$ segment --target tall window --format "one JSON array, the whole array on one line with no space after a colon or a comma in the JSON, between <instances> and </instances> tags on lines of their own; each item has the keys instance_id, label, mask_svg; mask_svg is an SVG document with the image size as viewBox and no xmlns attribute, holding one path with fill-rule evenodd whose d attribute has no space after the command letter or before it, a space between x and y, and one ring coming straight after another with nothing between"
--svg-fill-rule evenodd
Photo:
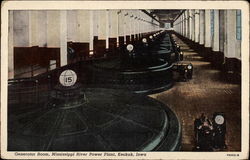
<instances>
[{"instance_id":1,"label":"tall window","mask_svg":"<svg viewBox=\"0 0 250 160\"><path fill-rule=\"evenodd\" d=\"M211 18L210 25L211 23L211 37L215 36L214 35L214 10L211 10L210 14Z\"/></svg>"},{"instance_id":2,"label":"tall window","mask_svg":"<svg viewBox=\"0 0 250 160\"><path fill-rule=\"evenodd\" d=\"M241 33L242 35L241 31L242 33L241 24L241 10L236 10L236 38L237 40L241 40Z\"/></svg>"}]
</instances>

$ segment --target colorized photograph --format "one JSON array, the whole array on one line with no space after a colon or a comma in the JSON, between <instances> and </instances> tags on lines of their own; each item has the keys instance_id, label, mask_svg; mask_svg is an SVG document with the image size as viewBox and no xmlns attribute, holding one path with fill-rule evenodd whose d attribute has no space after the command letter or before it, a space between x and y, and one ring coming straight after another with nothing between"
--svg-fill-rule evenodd
<instances>
[{"instance_id":1,"label":"colorized photograph","mask_svg":"<svg viewBox=\"0 0 250 160\"><path fill-rule=\"evenodd\" d=\"M241 151L241 61L242 17L241 10L231 9L220 10L216 9L108 9L97 10L74 9L70 10L8 10L8 73L7 128L8 132L7 151L176 151L201 152Z\"/></svg>"}]
</instances>

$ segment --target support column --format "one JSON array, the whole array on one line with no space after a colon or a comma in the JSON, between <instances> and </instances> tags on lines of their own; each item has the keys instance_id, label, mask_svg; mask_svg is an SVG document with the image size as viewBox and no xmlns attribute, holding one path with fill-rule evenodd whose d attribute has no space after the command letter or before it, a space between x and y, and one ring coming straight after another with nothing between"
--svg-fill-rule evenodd
<instances>
[{"instance_id":1,"label":"support column","mask_svg":"<svg viewBox=\"0 0 250 160\"><path fill-rule=\"evenodd\" d=\"M93 54L93 18L93 13L91 16L90 13L94 11L88 10L76 10L76 27L75 32L76 36L74 40L72 41L86 44L90 45L87 47L87 45L85 49L85 47L83 48L82 46L81 50L84 51L77 55L77 58L82 58L86 59L88 56ZM91 52L88 51L91 50ZM92 15L92 19L91 17ZM91 22L92 24L90 24Z\"/></svg>"},{"instance_id":2,"label":"support column","mask_svg":"<svg viewBox=\"0 0 250 160\"><path fill-rule=\"evenodd\" d=\"M240 61L241 57L241 47L242 31L242 15L241 10L236 10L236 19L235 17L236 21L236 48L235 46L236 50L236 59L237 57Z\"/></svg>"},{"instance_id":3,"label":"support column","mask_svg":"<svg viewBox=\"0 0 250 160\"><path fill-rule=\"evenodd\" d=\"M136 21L136 11L132 11L132 33L134 37L134 42L136 39L136 26L137 28Z\"/></svg>"},{"instance_id":4,"label":"support column","mask_svg":"<svg viewBox=\"0 0 250 160\"><path fill-rule=\"evenodd\" d=\"M180 23L181 27L181 35L183 35L183 16L181 15L180 17L181 21L181 25Z\"/></svg>"},{"instance_id":5,"label":"support column","mask_svg":"<svg viewBox=\"0 0 250 160\"><path fill-rule=\"evenodd\" d=\"M138 18L139 19L138 11L134 11L135 19L134 20L135 24L134 22L135 30L135 34L136 40L139 40L139 25L138 20L139 22Z\"/></svg>"},{"instance_id":6,"label":"support column","mask_svg":"<svg viewBox=\"0 0 250 160\"><path fill-rule=\"evenodd\" d=\"M28 11L29 15L29 46L33 46L37 45L37 41L36 34L38 32L37 27L37 21L36 23L37 17L37 11L30 11L32 10Z\"/></svg>"},{"instance_id":7,"label":"support column","mask_svg":"<svg viewBox=\"0 0 250 160\"><path fill-rule=\"evenodd\" d=\"M93 35L94 37L98 37L99 33L98 35L99 29L99 11L95 10L94 12L93 10Z\"/></svg>"},{"instance_id":8,"label":"support column","mask_svg":"<svg viewBox=\"0 0 250 160\"><path fill-rule=\"evenodd\" d=\"M205 47L211 47L211 19L210 10L205 10Z\"/></svg>"},{"instance_id":9,"label":"support column","mask_svg":"<svg viewBox=\"0 0 250 160\"><path fill-rule=\"evenodd\" d=\"M236 40L236 14L235 10L228 10L224 11L228 14L226 14L226 34L227 32L226 41L225 52L225 56L229 58L233 58L236 57L236 53L235 49L236 50L235 46Z\"/></svg>"},{"instance_id":10,"label":"support column","mask_svg":"<svg viewBox=\"0 0 250 160\"><path fill-rule=\"evenodd\" d=\"M89 13L89 55L93 55L94 53L94 32L95 28L94 21L94 11L90 10Z\"/></svg>"},{"instance_id":11,"label":"support column","mask_svg":"<svg viewBox=\"0 0 250 160\"><path fill-rule=\"evenodd\" d=\"M28 47L30 46L29 41L30 43L30 32L29 15L29 11L13 11L13 33L15 36L13 37L14 43L13 41L13 46L18 47Z\"/></svg>"},{"instance_id":12,"label":"support column","mask_svg":"<svg viewBox=\"0 0 250 160\"><path fill-rule=\"evenodd\" d=\"M129 16L127 9L124 13L124 25L123 23L124 29L124 44L127 44L128 43L127 40L126 36L130 36L130 27L129 29L130 25Z\"/></svg>"},{"instance_id":13,"label":"support column","mask_svg":"<svg viewBox=\"0 0 250 160\"><path fill-rule=\"evenodd\" d=\"M60 47L60 11L47 11L47 37L46 35L47 41L47 47L58 48Z\"/></svg>"},{"instance_id":14,"label":"support column","mask_svg":"<svg viewBox=\"0 0 250 160\"><path fill-rule=\"evenodd\" d=\"M105 40L106 38L106 25L107 27L106 23L106 21L107 23L106 18L107 20L106 15L107 17L106 12L105 10L101 10L97 11L98 13L98 40Z\"/></svg>"},{"instance_id":15,"label":"support column","mask_svg":"<svg viewBox=\"0 0 250 160\"><path fill-rule=\"evenodd\" d=\"M185 12L183 12L183 36L186 36L186 19Z\"/></svg>"},{"instance_id":16,"label":"support column","mask_svg":"<svg viewBox=\"0 0 250 160\"><path fill-rule=\"evenodd\" d=\"M199 17L199 10L195 10L195 42L198 43L199 41L200 26Z\"/></svg>"},{"instance_id":17,"label":"support column","mask_svg":"<svg viewBox=\"0 0 250 160\"><path fill-rule=\"evenodd\" d=\"M189 38L189 16L188 11L187 9L185 13L187 14L185 14L186 16L186 38Z\"/></svg>"},{"instance_id":18,"label":"support column","mask_svg":"<svg viewBox=\"0 0 250 160\"><path fill-rule=\"evenodd\" d=\"M36 45L39 45L41 47L47 47L47 33L46 35L47 31L47 12L45 11L38 11L38 24L37 28L38 26L37 38L38 44Z\"/></svg>"},{"instance_id":19,"label":"support column","mask_svg":"<svg viewBox=\"0 0 250 160\"><path fill-rule=\"evenodd\" d=\"M77 21L77 17L78 15L76 10L68 10L67 13L67 42L71 41L73 42L77 42L78 40L77 41L79 33L77 33L78 28L77 24L78 26Z\"/></svg>"},{"instance_id":20,"label":"support column","mask_svg":"<svg viewBox=\"0 0 250 160\"><path fill-rule=\"evenodd\" d=\"M110 38L116 38L118 37L117 33L118 35L118 20L117 16L118 18L117 10L110 10Z\"/></svg>"},{"instance_id":21,"label":"support column","mask_svg":"<svg viewBox=\"0 0 250 160\"><path fill-rule=\"evenodd\" d=\"M189 18L188 16L189 20L189 35L188 37L191 41L192 39L193 27L193 23L192 10L189 10Z\"/></svg>"},{"instance_id":22,"label":"support column","mask_svg":"<svg viewBox=\"0 0 250 160\"><path fill-rule=\"evenodd\" d=\"M185 13L181 14L183 15L182 18L183 23L182 21L183 25L182 23L183 26L183 36L187 35L186 34L186 20Z\"/></svg>"},{"instance_id":23,"label":"support column","mask_svg":"<svg viewBox=\"0 0 250 160\"><path fill-rule=\"evenodd\" d=\"M204 45L205 43L205 11L204 10L200 10L200 14L199 19L200 23L199 24L199 30L200 28L199 33L199 43L200 45Z\"/></svg>"},{"instance_id":24,"label":"support column","mask_svg":"<svg viewBox=\"0 0 250 160\"><path fill-rule=\"evenodd\" d=\"M110 42L109 47L110 45L109 49L112 53L114 51L117 46L118 42L119 42L118 31L118 17L117 10L112 10L108 11L110 12L110 25L109 23L110 27L109 25L110 32L109 41Z\"/></svg>"},{"instance_id":25,"label":"support column","mask_svg":"<svg viewBox=\"0 0 250 160\"><path fill-rule=\"evenodd\" d=\"M138 40L141 38L140 29L140 16L139 12L141 11L137 11L137 17L136 21L137 25L136 23L137 27L137 31L135 32L137 32Z\"/></svg>"},{"instance_id":26,"label":"support column","mask_svg":"<svg viewBox=\"0 0 250 160\"><path fill-rule=\"evenodd\" d=\"M106 13L106 38L105 36L106 44L106 50L109 49L109 43L110 29L110 14L109 10L106 10L105 15Z\"/></svg>"},{"instance_id":27,"label":"support column","mask_svg":"<svg viewBox=\"0 0 250 160\"><path fill-rule=\"evenodd\" d=\"M236 39L237 35L238 36L236 31L236 18L237 10L226 10L226 15L225 19L226 23L226 28L225 30L226 34L224 51L225 55L225 59L224 66L226 73L227 79L231 81L238 82L238 84L241 80L241 75L240 77L241 69L241 62L239 58L240 58L241 45L241 41Z\"/></svg>"},{"instance_id":28,"label":"support column","mask_svg":"<svg viewBox=\"0 0 250 160\"><path fill-rule=\"evenodd\" d=\"M67 11L60 11L60 66L62 66L67 65Z\"/></svg>"},{"instance_id":29,"label":"support column","mask_svg":"<svg viewBox=\"0 0 250 160\"><path fill-rule=\"evenodd\" d=\"M9 11L9 23L8 38L8 79L13 79L14 77L14 53L13 38L13 28L14 30L13 23L13 11Z\"/></svg>"},{"instance_id":30,"label":"support column","mask_svg":"<svg viewBox=\"0 0 250 160\"><path fill-rule=\"evenodd\" d=\"M117 34L116 32L117 37L115 38L117 38L117 42L115 43L117 43L116 47L119 47L119 17L117 9L115 12L116 14L117 27L116 25L117 29Z\"/></svg>"},{"instance_id":31,"label":"support column","mask_svg":"<svg viewBox=\"0 0 250 160\"><path fill-rule=\"evenodd\" d=\"M109 37L109 11L107 10L100 10L98 15L99 16L98 21L98 40L105 40L105 48L108 49L109 45L108 39Z\"/></svg>"},{"instance_id":32,"label":"support column","mask_svg":"<svg viewBox=\"0 0 250 160\"><path fill-rule=\"evenodd\" d=\"M191 24L192 28L192 33L191 37L192 41L195 41L195 10L192 10L192 15L191 13L192 21L192 26Z\"/></svg>"},{"instance_id":33,"label":"support column","mask_svg":"<svg viewBox=\"0 0 250 160\"><path fill-rule=\"evenodd\" d=\"M141 27L142 25L141 30L142 28L141 32L143 35L143 37L146 31L146 25L145 20L145 16L143 12L141 12L141 19L142 17L141 23Z\"/></svg>"},{"instance_id":34,"label":"support column","mask_svg":"<svg viewBox=\"0 0 250 160\"><path fill-rule=\"evenodd\" d=\"M214 29L213 42L212 47L213 51L214 51L218 52L219 50L219 10L214 10Z\"/></svg>"},{"instance_id":35,"label":"support column","mask_svg":"<svg viewBox=\"0 0 250 160\"><path fill-rule=\"evenodd\" d=\"M30 38L29 39L30 46L34 46L45 47L47 46L47 33L46 35L47 29L47 15L46 11L29 11L29 22L30 26L29 35Z\"/></svg>"},{"instance_id":36,"label":"support column","mask_svg":"<svg viewBox=\"0 0 250 160\"><path fill-rule=\"evenodd\" d=\"M124 44L125 40L125 33L124 28L125 30L124 23L124 17L125 19L124 15L124 11L123 10L119 10L121 11L118 11L118 35L123 42L119 41L119 46Z\"/></svg>"},{"instance_id":37,"label":"support column","mask_svg":"<svg viewBox=\"0 0 250 160\"><path fill-rule=\"evenodd\" d=\"M134 27L133 26L133 12L131 11L129 11L128 20L129 18L129 29L130 41L132 41L132 35L134 34L133 31Z\"/></svg>"},{"instance_id":38,"label":"support column","mask_svg":"<svg viewBox=\"0 0 250 160\"><path fill-rule=\"evenodd\" d=\"M90 15L90 11L92 13L93 11L78 10L77 13L77 23L75 33L76 31L76 41L79 42L89 43L91 40L90 35L93 37L93 15L94 14ZM92 20L92 25L90 28L90 23ZM92 30L92 33L90 34L90 30ZM89 17L92 16L92 18Z\"/></svg>"},{"instance_id":39,"label":"support column","mask_svg":"<svg viewBox=\"0 0 250 160\"><path fill-rule=\"evenodd\" d=\"M219 10L219 50L220 52L224 52L225 34L225 17L224 12L226 11L222 10Z\"/></svg>"}]
</instances>

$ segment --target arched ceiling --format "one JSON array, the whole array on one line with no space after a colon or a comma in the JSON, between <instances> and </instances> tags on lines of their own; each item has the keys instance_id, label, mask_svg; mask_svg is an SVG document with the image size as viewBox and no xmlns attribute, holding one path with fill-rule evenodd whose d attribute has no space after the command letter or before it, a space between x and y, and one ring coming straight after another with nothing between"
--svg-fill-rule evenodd
<instances>
[{"instance_id":1,"label":"arched ceiling","mask_svg":"<svg viewBox=\"0 0 250 160\"><path fill-rule=\"evenodd\" d=\"M165 10L158 9L154 10L150 10L150 14L153 16L157 15L155 16L159 17L159 21L162 23L171 23L175 21L175 19L185 10Z\"/></svg>"}]
</instances>

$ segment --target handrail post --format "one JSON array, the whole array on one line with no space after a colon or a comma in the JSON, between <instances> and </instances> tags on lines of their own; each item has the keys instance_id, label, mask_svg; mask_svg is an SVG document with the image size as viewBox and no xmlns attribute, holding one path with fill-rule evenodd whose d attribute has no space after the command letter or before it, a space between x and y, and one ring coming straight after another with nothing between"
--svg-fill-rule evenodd
<instances>
[{"instance_id":1,"label":"handrail post","mask_svg":"<svg viewBox=\"0 0 250 160\"><path fill-rule=\"evenodd\" d=\"M39 104L39 97L38 84L38 80L35 80L36 86L36 94L37 104Z\"/></svg>"},{"instance_id":2,"label":"handrail post","mask_svg":"<svg viewBox=\"0 0 250 160\"><path fill-rule=\"evenodd\" d=\"M31 65L31 76L32 78L34 74L33 71L33 65Z\"/></svg>"}]
</instances>

